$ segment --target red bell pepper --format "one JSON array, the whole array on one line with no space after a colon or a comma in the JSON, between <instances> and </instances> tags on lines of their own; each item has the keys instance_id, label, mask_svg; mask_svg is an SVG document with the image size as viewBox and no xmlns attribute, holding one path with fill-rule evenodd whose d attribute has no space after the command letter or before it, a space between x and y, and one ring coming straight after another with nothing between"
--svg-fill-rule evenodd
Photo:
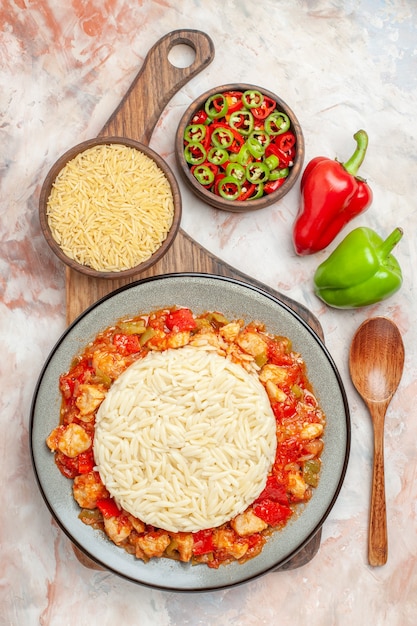
<instances>
[{"instance_id":1,"label":"red bell pepper","mask_svg":"<svg viewBox=\"0 0 417 626\"><path fill-rule=\"evenodd\" d=\"M97 500L97 507L105 518L113 517L117 517L121 515L121 511L118 507L116 503L113 499L109 497L110 498L105 498Z\"/></svg>"},{"instance_id":2,"label":"red bell pepper","mask_svg":"<svg viewBox=\"0 0 417 626\"><path fill-rule=\"evenodd\" d=\"M364 159L368 144L368 136L364 130L359 130L354 135L357 145L355 152L347 162L343 163L324 157L317 157L310 161L304 171L300 184L301 196L300 208L293 227L293 242L297 254L304 255L315 253L329 245L346 224L369 207L373 197L371 189L363 178L357 176L357 172Z\"/></svg>"}]
</instances>

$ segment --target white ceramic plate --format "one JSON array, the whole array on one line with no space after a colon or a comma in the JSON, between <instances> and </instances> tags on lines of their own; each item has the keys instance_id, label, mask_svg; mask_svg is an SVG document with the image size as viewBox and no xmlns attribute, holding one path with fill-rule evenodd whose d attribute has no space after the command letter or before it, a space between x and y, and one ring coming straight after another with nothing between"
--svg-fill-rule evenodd
<instances>
[{"instance_id":1,"label":"white ceramic plate","mask_svg":"<svg viewBox=\"0 0 417 626\"><path fill-rule=\"evenodd\" d=\"M321 527L337 498L346 472L350 446L350 418L346 396L340 376L328 351L314 331L295 313L279 300L256 287L231 279L211 275L190 273L165 275L139 281L115 291L89 308L67 329L50 354L41 373L34 395L31 413L31 450L34 469L41 492L49 509L59 525L77 547L102 567L134 582L162 589L181 591L199 591L223 588L245 582L283 565L301 550ZM306 362L308 375L327 418L320 481L313 496L297 519L291 520L282 531L274 533L260 555L242 565L233 563L214 570L203 565L195 566L165 559L153 559L146 564L130 555L107 539L103 533L85 525L78 519L79 508L72 496L72 481L63 477L55 466L54 456L46 446L45 439L59 422L60 394L58 387L59 375L68 370L72 360L98 333L122 317L131 316L174 305L187 306L195 312L218 310L230 318L242 318L247 322L255 319L263 321L269 331L289 337Z\"/></svg>"}]
</instances>

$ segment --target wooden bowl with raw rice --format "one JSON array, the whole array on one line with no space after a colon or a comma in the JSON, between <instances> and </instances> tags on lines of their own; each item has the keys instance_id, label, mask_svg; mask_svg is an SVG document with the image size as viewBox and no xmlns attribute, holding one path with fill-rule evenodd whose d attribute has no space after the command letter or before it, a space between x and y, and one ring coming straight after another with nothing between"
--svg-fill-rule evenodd
<instances>
[{"instance_id":1,"label":"wooden bowl with raw rice","mask_svg":"<svg viewBox=\"0 0 417 626\"><path fill-rule=\"evenodd\" d=\"M58 159L47 174L41 190L39 204L39 215L42 231L49 246L59 259L72 269L95 278L107 278L130 277L146 270L158 261L167 251L173 242L180 225L182 206L180 191L175 176L164 160L151 148L131 139L116 137L106 137L86 141L74 146Z\"/></svg>"}]
</instances>

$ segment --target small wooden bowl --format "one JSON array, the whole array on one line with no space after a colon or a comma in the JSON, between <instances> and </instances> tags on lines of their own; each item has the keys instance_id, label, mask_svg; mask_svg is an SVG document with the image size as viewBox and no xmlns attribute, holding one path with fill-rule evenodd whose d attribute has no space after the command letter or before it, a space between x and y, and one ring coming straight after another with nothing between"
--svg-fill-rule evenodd
<instances>
[{"instance_id":1,"label":"small wooden bowl","mask_svg":"<svg viewBox=\"0 0 417 626\"><path fill-rule=\"evenodd\" d=\"M85 141L71 148L58 159L47 174L41 190L39 204L39 216L42 232L49 246L59 259L72 269L91 277L111 279L118 278L128 278L146 270L157 262L165 254L172 244L179 230L182 211L182 202L178 183L172 171L164 160L157 153L147 146L131 139L120 137L102 137ZM119 271L99 271L88 266L81 264L67 256L53 237L48 221L47 212L48 201L54 181L63 167L80 153L92 147L103 144L121 144L136 149L154 161L167 178L173 195L174 209L173 222L166 238L149 259L131 268Z\"/></svg>"},{"instance_id":2,"label":"small wooden bowl","mask_svg":"<svg viewBox=\"0 0 417 626\"><path fill-rule=\"evenodd\" d=\"M305 152L304 139L301 127L294 113L284 101L272 92L258 86L238 83L240 84L228 84L213 88L205 92L188 107L181 119L176 133L175 148L176 161L183 179L187 185L195 194L199 198L208 204L219 209L232 212L246 212L261 209L275 203L288 193L298 179L303 165ZM196 112L203 108L206 101L212 95L229 91L244 91L247 90L256 90L277 102L276 110L283 112L289 117L291 123L290 130L296 135L296 154L293 165L290 169L290 172L283 185L271 194L266 194L257 199L244 201L228 200L210 191L198 182L191 172L191 169L184 156L184 133L186 126L190 124L192 119Z\"/></svg>"}]
</instances>

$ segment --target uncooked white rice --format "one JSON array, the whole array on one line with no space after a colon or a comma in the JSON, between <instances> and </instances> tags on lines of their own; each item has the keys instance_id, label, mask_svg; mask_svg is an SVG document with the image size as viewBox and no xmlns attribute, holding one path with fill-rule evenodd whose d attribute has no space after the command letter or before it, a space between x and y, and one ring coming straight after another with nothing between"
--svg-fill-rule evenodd
<instances>
[{"instance_id":1,"label":"uncooked white rice","mask_svg":"<svg viewBox=\"0 0 417 626\"><path fill-rule=\"evenodd\" d=\"M66 255L79 263L100 271L120 271L129 269L149 259L165 240L173 221L174 209L173 195L168 179L153 159L136 149L122 144L97 144L78 154L63 167L54 181L47 204L47 216L52 235Z\"/></svg>"},{"instance_id":2,"label":"uncooked white rice","mask_svg":"<svg viewBox=\"0 0 417 626\"><path fill-rule=\"evenodd\" d=\"M211 351L188 346L159 352L152 352L129 367L113 384L96 415L94 446L95 461L103 483L121 507L144 522L171 532L192 532L221 525L245 510L262 492L276 453L276 424L265 389L256 376L245 371L243 367Z\"/></svg>"}]
</instances>

